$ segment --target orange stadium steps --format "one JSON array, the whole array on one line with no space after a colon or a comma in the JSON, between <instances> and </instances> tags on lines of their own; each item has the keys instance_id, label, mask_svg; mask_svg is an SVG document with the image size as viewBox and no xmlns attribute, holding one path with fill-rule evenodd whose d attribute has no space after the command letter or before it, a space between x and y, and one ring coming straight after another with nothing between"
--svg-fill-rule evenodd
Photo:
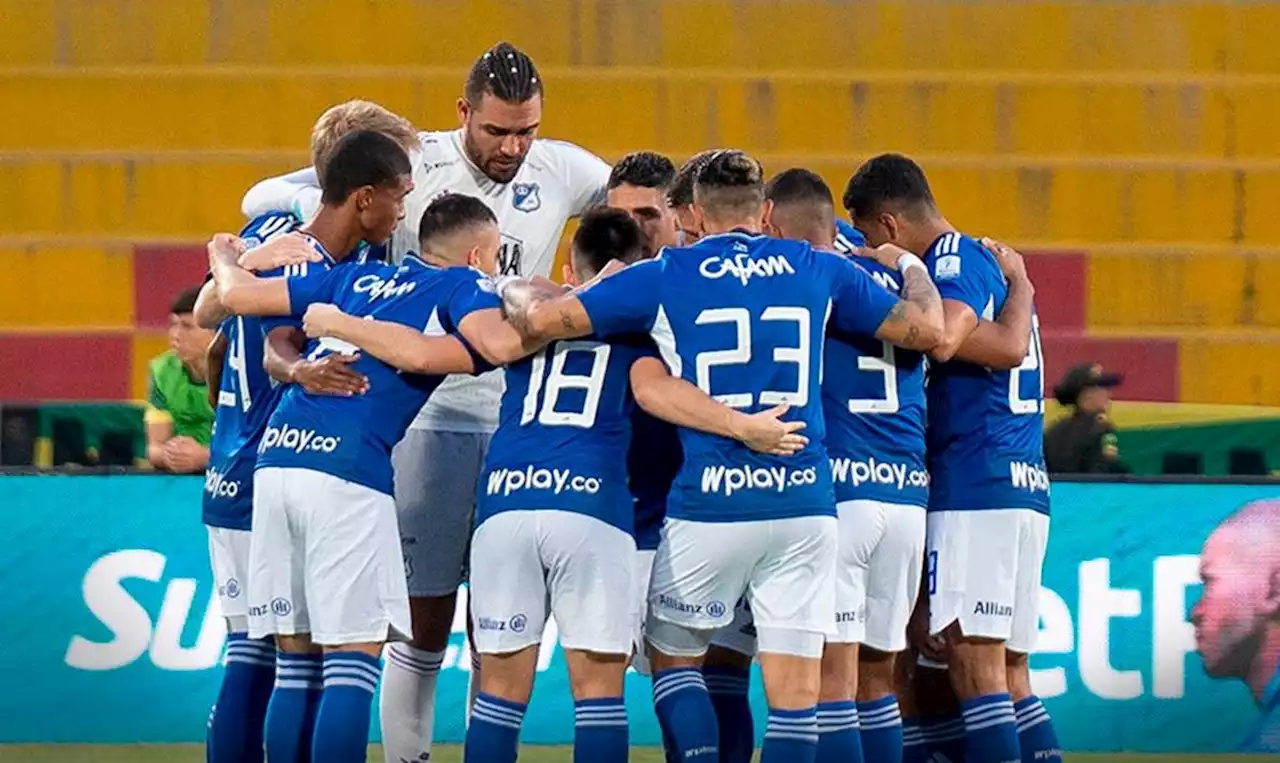
<instances>
[{"instance_id":1,"label":"orange stadium steps","mask_svg":"<svg viewBox=\"0 0 1280 763\"><path fill-rule=\"evenodd\" d=\"M1215 76L971 73L961 77L946 72L758 74L740 72L680 73L651 69L553 69L543 72L548 85L545 131L602 150L623 151L642 146L686 154L714 145L732 145L767 151L842 153L884 146L907 152L1047 156L1173 156L1185 158L1275 158L1277 145L1273 126L1280 121L1280 76L1233 79ZM455 103L465 76L464 68L350 69L180 67L70 68L0 69L0 100L24 118L0 121L0 145L9 150L118 150L281 149L302 145L315 118L328 106L355 97L376 100L428 130L455 126Z\"/></svg>"},{"instance_id":2,"label":"orange stadium steps","mask_svg":"<svg viewBox=\"0 0 1280 763\"><path fill-rule=\"evenodd\" d=\"M962 229L1058 248L1113 243L1216 244L1264 248L1280 246L1280 163L1204 162L917 155L930 178L943 211ZM239 202L245 190L261 178L303 165L307 155L296 152L207 152L0 154L0 242L10 238L88 236L145 240L153 238L203 239L215 230L240 226ZM838 197L863 155L783 155L760 153L768 173L794 166L808 166L824 176Z\"/></svg>"},{"instance_id":3,"label":"orange stadium steps","mask_svg":"<svg viewBox=\"0 0 1280 763\"><path fill-rule=\"evenodd\" d=\"M465 65L496 40L505 38L527 48L541 65L653 65L679 67L922 69L1130 70L1184 72L1280 72L1280 50L1274 44L1274 30L1280 27L1280 7L1270 3L1131 1L1112 2L976 0L972 2L825 0L752 0L693 2L686 0L432 0L382 0L360 3L325 0L23 0L6 4L6 45L0 48L0 64L133 64L137 63L368 64L374 59L389 64Z\"/></svg>"}]
</instances>

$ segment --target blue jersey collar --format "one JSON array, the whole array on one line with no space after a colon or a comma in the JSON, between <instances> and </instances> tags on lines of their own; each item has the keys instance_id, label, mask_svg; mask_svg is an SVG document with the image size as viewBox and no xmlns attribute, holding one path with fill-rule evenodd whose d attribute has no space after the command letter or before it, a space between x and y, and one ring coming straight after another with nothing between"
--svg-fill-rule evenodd
<instances>
[{"instance_id":1,"label":"blue jersey collar","mask_svg":"<svg viewBox=\"0 0 1280 763\"><path fill-rule=\"evenodd\" d=\"M763 233L752 233L744 229L738 228L730 231L705 236L693 245L695 247L700 246L703 242L707 242L724 238L735 238L739 239L752 240L765 237Z\"/></svg>"},{"instance_id":2,"label":"blue jersey collar","mask_svg":"<svg viewBox=\"0 0 1280 763\"><path fill-rule=\"evenodd\" d=\"M303 231L303 234L317 251L323 256L327 264L331 266L336 265L336 261L321 242L309 233Z\"/></svg>"}]
</instances>

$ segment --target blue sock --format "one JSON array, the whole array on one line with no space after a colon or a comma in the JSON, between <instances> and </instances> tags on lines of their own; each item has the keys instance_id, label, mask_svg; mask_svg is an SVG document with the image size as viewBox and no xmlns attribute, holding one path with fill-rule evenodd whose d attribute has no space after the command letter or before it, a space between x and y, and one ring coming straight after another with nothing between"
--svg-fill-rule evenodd
<instances>
[{"instance_id":1,"label":"blue sock","mask_svg":"<svg viewBox=\"0 0 1280 763\"><path fill-rule=\"evenodd\" d=\"M1023 763L1062 763L1062 753L1051 718L1038 697L1033 695L1014 704Z\"/></svg>"},{"instance_id":2,"label":"blue sock","mask_svg":"<svg viewBox=\"0 0 1280 763\"><path fill-rule=\"evenodd\" d=\"M264 724L267 706L274 686L276 651L271 639L252 640L243 631L228 635L224 675L217 701L209 723L206 760L210 763L259 763L263 762Z\"/></svg>"},{"instance_id":3,"label":"blue sock","mask_svg":"<svg viewBox=\"0 0 1280 763\"><path fill-rule=\"evenodd\" d=\"M659 724L662 739L662 743L665 763L680 763L680 758L677 750L666 727Z\"/></svg>"},{"instance_id":4,"label":"blue sock","mask_svg":"<svg viewBox=\"0 0 1280 763\"><path fill-rule=\"evenodd\" d=\"M324 689L316 720L312 746L312 763L364 763L367 756L372 702L381 674L381 662L379 658L355 651L333 651L325 654L323 663Z\"/></svg>"},{"instance_id":5,"label":"blue sock","mask_svg":"<svg viewBox=\"0 0 1280 763\"><path fill-rule=\"evenodd\" d=\"M927 763L931 753L926 743L921 724L915 719L904 719L902 726L902 763Z\"/></svg>"},{"instance_id":6,"label":"blue sock","mask_svg":"<svg viewBox=\"0 0 1280 763\"><path fill-rule=\"evenodd\" d=\"M770 708L760 759L760 763L815 763L819 740L817 711L816 706L801 710L787 710Z\"/></svg>"},{"instance_id":7,"label":"blue sock","mask_svg":"<svg viewBox=\"0 0 1280 763\"><path fill-rule=\"evenodd\" d=\"M963 763L966 759L967 743L963 716L957 712L952 714L927 718L922 721L922 733L927 758L937 755L952 763Z\"/></svg>"},{"instance_id":8,"label":"blue sock","mask_svg":"<svg viewBox=\"0 0 1280 763\"><path fill-rule=\"evenodd\" d=\"M1021 759L1016 720L1012 700L1008 693L985 695L963 702L962 709L965 724L966 752L966 763L1018 763Z\"/></svg>"},{"instance_id":9,"label":"blue sock","mask_svg":"<svg viewBox=\"0 0 1280 763\"><path fill-rule=\"evenodd\" d=\"M669 735L678 760L684 763L697 763L701 761L718 761L718 733L716 717L702 673L698 668L674 668L654 673L654 703L659 722Z\"/></svg>"},{"instance_id":10,"label":"blue sock","mask_svg":"<svg viewBox=\"0 0 1280 763\"><path fill-rule=\"evenodd\" d=\"M890 695L867 703L858 703L862 745L865 759L877 763L903 763L904 751L904 728L899 706L894 696ZM920 732L917 726L916 733Z\"/></svg>"},{"instance_id":11,"label":"blue sock","mask_svg":"<svg viewBox=\"0 0 1280 763\"><path fill-rule=\"evenodd\" d=\"M819 763L863 763L863 748L859 730L860 722L857 705L852 700L821 703L816 707L817 726L819 734L815 759Z\"/></svg>"},{"instance_id":12,"label":"blue sock","mask_svg":"<svg viewBox=\"0 0 1280 763\"><path fill-rule=\"evenodd\" d=\"M720 763L750 763L755 744L753 718L749 700L750 671L727 666L712 666L703 669L706 685L717 719L720 756Z\"/></svg>"},{"instance_id":13,"label":"blue sock","mask_svg":"<svg viewBox=\"0 0 1280 763\"><path fill-rule=\"evenodd\" d=\"M467 730L464 752L464 763L515 763L517 758L520 730L527 705L513 702L480 692L477 696L473 705L470 723Z\"/></svg>"},{"instance_id":14,"label":"blue sock","mask_svg":"<svg viewBox=\"0 0 1280 763\"><path fill-rule=\"evenodd\" d=\"M323 687L322 674L322 656L318 654L299 654L278 652L275 685L268 704L265 726L266 757L273 763L309 763L311 756L310 748L315 725L315 718Z\"/></svg>"},{"instance_id":15,"label":"blue sock","mask_svg":"<svg viewBox=\"0 0 1280 763\"><path fill-rule=\"evenodd\" d=\"M573 754L574 763L626 763L629 755L629 739L626 709L623 698L619 697L585 700L575 702L575 732Z\"/></svg>"}]
</instances>

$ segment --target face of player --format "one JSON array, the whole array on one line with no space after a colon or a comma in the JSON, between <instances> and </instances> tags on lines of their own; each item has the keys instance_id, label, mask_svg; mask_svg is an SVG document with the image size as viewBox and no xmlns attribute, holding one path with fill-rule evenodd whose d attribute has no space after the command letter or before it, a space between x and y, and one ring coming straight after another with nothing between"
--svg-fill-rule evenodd
<instances>
[{"instance_id":1,"label":"face of player","mask_svg":"<svg viewBox=\"0 0 1280 763\"><path fill-rule=\"evenodd\" d=\"M457 107L464 134L464 147L471 161L490 179L500 183L511 182L520 168L537 135L542 113L542 97L538 95L522 103L508 103L486 92L477 105L468 104L465 98L459 99Z\"/></svg>"},{"instance_id":2,"label":"face of player","mask_svg":"<svg viewBox=\"0 0 1280 763\"><path fill-rule=\"evenodd\" d=\"M687 205L673 209L675 215L680 246L689 246L697 242L703 235L700 223L693 212L692 205Z\"/></svg>"},{"instance_id":3,"label":"face of player","mask_svg":"<svg viewBox=\"0 0 1280 763\"><path fill-rule=\"evenodd\" d=\"M198 327L192 313L170 314L168 333L169 345L181 361L189 367L199 366L213 338L214 332Z\"/></svg>"},{"instance_id":4,"label":"face of player","mask_svg":"<svg viewBox=\"0 0 1280 763\"><path fill-rule=\"evenodd\" d=\"M624 210L635 220L644 237L648 256L653 257L664 247L677 245L678 233L676 213L666 204L665 194L659 189L623 184L607 191L606 202L609 206Z\"/></svg>"},{"instance_id":5,"label":"face of player","mask_svg":"<svg viewBox=\"0 0 1280 763\"><path fill-rule=\"evenodd\" d=\"M468 264L473 267L491 276L497 276L499 272L498 263L498 256L501 244L500 232L496 225L486 225L478 231L476 239L468 256Z\"/></svg>"},{"instance_id":6,"label":"face of player","mask_svg":"<svg viewBox=\"0 0 1280 763\"><path fill-rule=\"evenodd\" d=\"M1259 558L1256 542L1252 547L1242 528L1227 525L1216 530L1207 541L1201 556L1201 575L1203 586L1201 597L1192 610L1191 620L1195 627L1197 650L1203 659L1206 673L1214 677L1245 676L1256 653L1268 619L1276 618L1278 592L1272 590L1272 578L1280 564L1280 559ZM1269 551L1280 557L1280 548Z\"/></svg>"},{"instance_id":7,"label":"face of player","mask_svg":"<svg viewBox=\"0 0 1280 763\"><path fill-rule=\"evenodd\" d=\"M902 230L899 219L892 214L882 213L878 215L863 217L852 217L853 226L864 235L868 248L874 248L886 243L892 243L902 246L901 240Z\"/></svg>"},{"instance_id":8,"label":"face of player","mask_svg":"<svg viewBox=\"0 0 1280 763\"><path fill-rule=\"evenodd\" d=\"M382 243L389 239L398 223L405 215L405 198L414 186L408 174L397 177L396 182L377 186L367 186L356 190L356 202L360 217L360 222L365 242Z\"/></svg>"}]
</instances>

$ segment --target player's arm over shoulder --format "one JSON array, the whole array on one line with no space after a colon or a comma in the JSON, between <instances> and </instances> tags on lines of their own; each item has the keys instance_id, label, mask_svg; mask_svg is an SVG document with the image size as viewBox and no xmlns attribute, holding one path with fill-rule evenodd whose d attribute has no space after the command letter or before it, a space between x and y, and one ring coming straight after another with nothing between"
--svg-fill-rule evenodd
<instances>
[{"instance_id":1,"label":"player's arm over shoulder","mask_svg":"<svg viewBox=\"0 0 1280 763\"><path fill-rule=\"evenodd\" d=\"M992 296L991 278L1000 275L988 256L977 243L957 233L952 233L942 238L926 258L926 265L943 300L944 330L940 340L930 353L934 361L947 362L953 358L978 325L978 320Z\"/></svg>"},{"instance_id":2,"label":"player's arm over shoulder","mask_svg":"<svg viewBox=\"0 0 1280 763\"><path fill-rule=\"evenodd\" d=\"M943 317L940 297L919 259L900 250L889 254L877 250L876 259L889 259L898 270L902 284L901 299L878 284L867 270L850 260L834 255L819 253L835 269L832 320L835 326L846 332L873 335L883 341L908 349L927 351L934 347L941 338Z\"/></svg>"}]
</instances>

